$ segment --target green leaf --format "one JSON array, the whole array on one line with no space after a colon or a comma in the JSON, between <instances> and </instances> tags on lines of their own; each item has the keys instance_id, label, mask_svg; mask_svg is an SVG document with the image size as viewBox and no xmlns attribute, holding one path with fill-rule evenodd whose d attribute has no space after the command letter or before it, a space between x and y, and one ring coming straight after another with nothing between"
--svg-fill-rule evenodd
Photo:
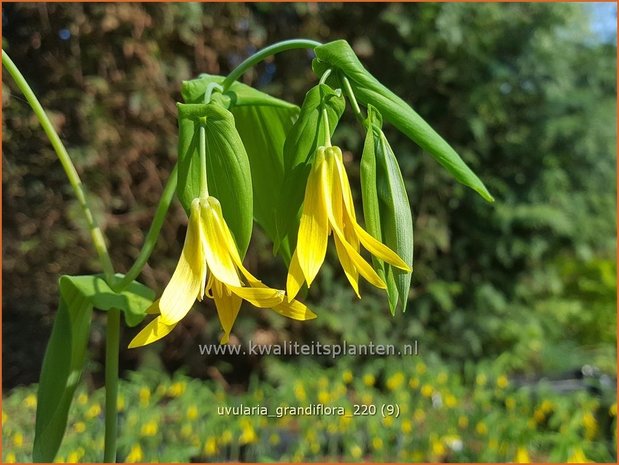
<instances>
[{"instance_id":1,"label":"green leaf","mask_svg":"<svg viewBox=\"0 0 619 465\"><path fill-rule=\"evenodd\" d=\"M285 138L298 114L298 107L288 108L261 105L233 106L231 110L235 118L236 127L247 151L251 170L254 201L254 217L270 238L280 249L283 255L290 256L290 247L286 239L280 245L277 230L277 215L278 205L282 200L281 194L284 181L284 163L283 150Z\"/></svg>"},{"instance_id":2,"label":"green leaf","mask_svg":"<svg viewBox=\"0 0 619 465\"><path fill-rule=\"evenodd\" d=\"M373 126L375 124L382 125L382 119L378 122L374 122L374 118L380 118L380 114L369 108L367 121L368 127L373 129L367 130L360 165L360 176L363 210L366 230L375 238L382 242L382 236L378 193L377 176L376 146L378 141L374 133ZM385 279L384 272L384 262L372 256L372 260L376 271L382 279Z\"/></svg>"},{"instance_id":3,"label":"green leaf","mask_svg":"<svg viewBox=\"0 0 619 465\"><path fill-rule=\"evenodd\" d=\"M84 276L62 276L59 281L60 302L43 361L38 389L33 458L34 462L52 462L60 446L66 427L69 410L74 393L82 374L90 328L93 307L103 311L115 308L123 311L128 326L135 326L143 320L148 307L152 304L155 294L151 289L135 281L131 283L121 292L115 293L105 281L102 275L88 275ZM123 274L117 274L116 278L122 278Z\"/></svg>"},{"instance_id":4,"label":"green leaf","mask_svg":"<svg viewBox=\"0 0 619 465\"><path fill-rule=\"evenodd\" d=\"M361 164L361 177L363 204L365 222L368 232L378 239L398 254L413 269L413 228L412 215L404 182L395 155L381 129L382 119L380 113L369 104L367 123L368 129ZM375 269L386 281L391 314L395 314L399 304L404 313L407 303L412 273L406 273L377 259L373 259Z\"/></svg>"},{"instance_id":5,"label":"green leaf","mask_svg":"<svg viewBox=\"0 0 619 465\"><path fill-rule=\"evenodd\" d=\"M200 196L199 128L204 125L206 137L206 159L209 194L217 198L221 203L224 217L233 234L240 253L244 256L250 241L253 223L253 198L250 165L242 140L235 126L235 119L231 112L216 103L202 104L179 104L179 166L177 194L185 210L189 212L191 201Z\"/></svg>"},{"instance_id":6,"label":"green leaf","mask_svg":"<svg viewBox=\"0 0 619 465\"><path fill-rule=\"evenodd\" d=\"M224 94L231 108L243 106L251 106L255 105L276 107L291 111L298 111L298 107L288 102L271 96L245 84L235 81ZM204 103L204 95L209 84L214 83L221 84L225 78L223 76L203 74L199 78L188 81L183 81L181 89L181 94L185 103Z\"/></svg>"},{"instance_id":7,"label":"green leaf","mask_svg":"<svg viewBox=\"0 0 619 465\"><path fill-rule=\"evenodd\" d=\"M105 311L112 309L118 309L123 312L127 326L132 327L136 326L144 319L146 310L152 303L155 297L155 293L151 289L136 281L131 282L123 291L117 293L112 290L106 282L103 275L68 276L64 275L59 279L61 293L78 292L89 300L89 301L94 308ZM123 274L116 274L117 278L122 279Z\"/></svg>"},{"instance_id":8,"label":"green leaf","mask_svg":"<svg viewBox=\"0 0 619 465\"><path fill-rule=\"evenodd\" d=\"M81 376L90 329L92 306L90 299L74 288L65 286L61 291L60 303L43 361L38 389L33 458L34 462L53 462L58 450L66 428L69 408L76 388Z\"/></svg>"},{"instance_id":9,"label":"green leaf","mask_svg":"<svg viewBox=\"0 0 619 465\"><path fill-rule=\"evenodd\" d=\"M366 105L374 105L388 121L428 152L460 182L470 187L479 193L485 200L490 201L494 200L482 182L465 163L451 146L420 116L405 102L382 84L365 69L348 43L344 40L338 40L314 48L317 58L314 62L313 67L317 74L321 74L329 68L341 71L349 80L356 98Z\"/></svg>"},{"instance_id":10,"label":"green leaf","mask_svg":"<svg viewBox=\"0 0 619 465\"><path fill-rule=\"evenodd\" d=\"M316 149L325 144L325 125L323 119L323 110L326 110L331 135L334 131L345 108L345 102L340 90L335 90L324 84L319 84L308 91L303 102L299 117L288 133L284 146L284 181L281 198L278 207L278 230L280 241L287 237L293 250L296 243L300 211L303 200L307 180Z\"/></svg>"}]
</instances>

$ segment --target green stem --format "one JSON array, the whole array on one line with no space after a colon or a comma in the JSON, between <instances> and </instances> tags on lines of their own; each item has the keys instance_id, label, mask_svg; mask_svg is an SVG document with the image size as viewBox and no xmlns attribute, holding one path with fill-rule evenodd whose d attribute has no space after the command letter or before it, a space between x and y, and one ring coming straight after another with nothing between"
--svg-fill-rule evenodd
<instances>
[{"instance_id":1,"label":"green stem","mask_svg":"<svg viewBox=\"0 0 619 465\"><path fill-rule=\"evenodd\" d=\"M319 81L319 84L324 84L332 72L332 71L331 67L324 72Z\"/></svg>"},{"instance_id":2,"label":"green stem","mask_svg":"<svg viewBox=\"0 0 619 465\"><path fill-rule=\"evenodd\" d=\"M205 125L201 122L199 129L199 144L200 166L200 191L201 197L208 197L208 184L207 175L206 152L206 130Z\"/></svg>"},{"instance_id":3,"label":"green stem","mask_svg":"<svg viewBox=\"0 0 619 465\"><path fill-rule=\"evenodd\" d=\"M345 92L353 108L353 111L357 120L363 125L364 125L365 118L364 118L360 108L356 99L350 83L346 76L342 76L342 80Z\"/></svg>"},{"instance_id":4,"label":"green stem","mask_svg":"<svg viewBox=\"0 0 619 465\"><path fill-rule=\"evenodd\" d=\"M157 241L161 229L175 193L178 179L177 172L178 167L176 164L168 178L154 216L153 221L147 234L142 248L136 260L130 269L120 281L111 287L116 292L120 292L133 281L138 277L153 251Z\"/></svg>"},{"instance_id":5,"label":"green stem","mask_svg":"<svg viewBox=\"0 0 619 465\"><path fill-rule=\"evenodd\" d=\"M2 50L2 63L9 73L24 96L35 114L52 145L72 187L87 222L95 249L108 283L114 283L114 269L107 248L105 238L89 207L82 183L70 157L42 106L22 74L4 50Z\"/></svg>"},{"instance_id":6,"label":"green stem","mask_svg":"<svg viewBox=\"0 0 619 465\"><path fill-rule=\"evenodd\" d=\"M105 428L104 463L114 463L116 460L117 416L118 378L120 331L120 310L111 308L108 312L106 334L105 386Z\"/></svg>"},{"instance_id":7,"label":"green stem","mask_svg":"<svg viewBox=\"0 0 619 465\"><path fill-rule=\"evenodd\" d=\"M329 121L327 110L323 108L322 113L322 117L324 125L325 137L325 146L327 147L331 147L331 135Z\"/></svg>"},{"instance_id":8,"label":"green stem","mask_svg":"<svg viewBox=\"0 0 619 465\"><path fill-rule=\"evenodd\" d=\"M230 86L250 68L254 66L270 56L285 51L293 49L308 48L312 49L323 44L319 42L307 39L292 39L273 44L263 49L246 59L233 70L225 79L222 84L224 91L228 90Z\"/></svg>"},{"instance_id":9,"label":"green stem","mask_svg":"<svg viewBox=\"0 0 619 465\"><path fill-rule=\"evenodd\" d=\"M220 91L224 91L221 85L213 82L208 85L205 92L204 97L204 103L206 104L210 103L213 91L216 89Z\"/></svg>"}]
</instances>

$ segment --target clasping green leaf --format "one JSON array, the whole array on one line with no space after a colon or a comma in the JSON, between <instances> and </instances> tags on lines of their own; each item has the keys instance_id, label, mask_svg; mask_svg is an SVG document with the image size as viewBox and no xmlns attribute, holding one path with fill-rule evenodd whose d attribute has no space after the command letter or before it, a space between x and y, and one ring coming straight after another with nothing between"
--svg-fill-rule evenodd
<instances>
[{"instance_id":1,"label":"clasping green leaf","mask_svg":"<svg viewBox=\"0 0 619 465\"><path fill-rule=\"evenodd\" d=\"M185 210L189 212L192 200L200 196L199 130L202 125L205 129L206 141L206 162L209 193L220 201L225 219L233 234L240 253L244 256L250 241L253 223L253 200L251 174L247 153L235 125L234 115L218 103L213 102L208 104L177 104L179 113L179 166L177 194Z\"/></svg>"},{"instance_id":2,"label":"clasping green leaf","mask_svg":"<svg viewBox=\"0 0 619 465\"><path fill-rule=\"evenodd\" d=\"M460 182L478 192L485 200L490 201L494 200L482 182L477 176L465 163L457 153L434 129L403 100L392 92L365 69L348 43L344 40L338 40L314 48L317 58L313 64L314 70L319 76L329 68L337 69L345 75L349 80L355 96L366 106L371 104L379 110L385 118L402 132L428 152Z\"/></svg>"},{"instance_id":3,"label":"clasping green leaf","mask_svg":"<svg viewBox=\"0 0 619 465\"><path fill-rule=\"evenodd\" d=\"M33 462L53 462L61 443L66 428L69 409L76 388L81 378L90 331L90 327L93 307L104 311L114 308L123 310L127 326L135 326L143 320L147 309L152 303L155 293L147 287L135 281L129 284L125 290L117 293L111 290L101 274L86 276L62 276L59 281L60 302L43 361L38 389L33 458ZM119 274L117 278L124 277Z\"/></svg>"},{"instance_id":4,"label":"clasping green leaf","mask_svg":"<svg viewBox=\"0 0 619 465\"><path fill-rule=\"evenodd\" d=\"M413 228L412 215L404 182L395 156L381 128L382 118L379 112L372 106L368 104L367 131L361 162L360 172L364 215L367 231L394 251L413 269ZM394 314L399 305L404 313L406 309L412 273L407 273L381 261L373 257L374 268L387 284L387 291L391 313Z\"/></svg>"}]
</instances>

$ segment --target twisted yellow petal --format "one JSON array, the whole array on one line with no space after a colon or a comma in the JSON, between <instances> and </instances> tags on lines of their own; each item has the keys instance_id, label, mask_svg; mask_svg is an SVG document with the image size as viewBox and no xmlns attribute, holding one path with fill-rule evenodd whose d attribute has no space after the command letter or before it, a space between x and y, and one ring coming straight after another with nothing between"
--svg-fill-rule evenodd
<instances>
[{"instance_id":1,"label":"twisted yellow petal","mask_svg":"<svg viewBox=\"0 0 619 465\"><path fill-rule=\"evenodd\" d=\"M305 277L306 283L310 286L323 263L326 253L329 229L326 205L329 201L327 165L325 161L324 149L322 148L317 151L315 160L308 178L301 217L296 250L300 267Z\"/></svg>"},{"instance_id":2,"label":"twisted yellow petal","mask_svg":"<svg viewBox=\"0 0 619 465\"><path fill-rule=\"evenodd\" d=\"M339 168L336 164L336 157L338 154L341 160L341 151L338 150L335 156L329 157L328 162L331 166L330 171L332 175L331 184L331 188L333 220L343 232L345 241L349 243L358 253L359 249L359 241L355 233L354 228L350 222L354 220L354 207L352 211L352 220L348 220L351 216L348 211L348 202L352 207L352 195L348 186L348 193L344 195L345 187L337 178ZM350 258L342 242L336 233L334 240L338 257L346 276L357 296L360 297L359 288L359 272Z\"/></svg>"},{"instance_id":3,"label":"twisted yellow petal","mask_svg":"<svg viewBox=\"0 0 619 465\"><path fill-rule=\"evenodd\" d=\"M286 284L287 294L288 298L293 299L295 298L304 282L304 277L303 272L300 266L296 249L295 248L290 264L287 277L287 286Z\"/></svg>"},{"instance_id":4,"label":"twisted yellow petal","mask_svg":"<svg viewBox=\"0 0 619 465\"><path fill-rule=\"evenodd\" d=\"M223 218L219 201L213 197L209 197L202 201L202 223L204 231L205 255L209 270L220 281L228 285L235 286L242 286L231 255L231 250L236 250L236 246L230 248L223 240L219 226L219 218Z\"/></svg>"},{"instance_id":5,"label":"twisted yellow petal","mask_svg":"<svg viewBox=\"0 0 619 465\"><path fill-rule=\"evenodd\" d=\"M288 297L285 297L283 302L273 307L273 310L281 315L295 320L304 321L314 319L318 316L310 310L307 306L296 300L292 299Z\"/></svg>"},{"instance_id":6,"label":"twisted yellow petal","mask_svg":"<svg viewBox=\"0 0 619 465\"><path fill-rule=\"evenodd\" d=\"M342 251L347 254L349 259L362 276L369 282L376 287L383 289L386 289L386 285L382 279L378 275L371 266L346 240L343 233L337 224L333 221L332 226L333 230L337 236L343 247Z\"/></svg>"},{"instance_id":7,"label":"twisted yellow petal","mask_svg":"<svg viewBox=\"0 0 619 465\"><path fill-rule=\"evenodd\" d=\"M383 260L388 263L407 272L411 272L411 269L397 254L384 244L377 240L356 223L355 222L354 227L358 237L363 245L370 253L378 258Z\"/></svg>"},{"instance_id":8,"label":"twisted yellow petal","mask_svg":"<svg viewBox=\"0 0 619 465\"><path fill-rule=\"evenodd\" d=\"M202 233L200 203L198 199L194 199L191 205L187 234L179 261L170 281L163 293L159 304L161 315L161 321L167 325L174 325L184 317L191 308L201 289L206 276L206 269L202 244Z\"/></svg>"},{"instance_id":9,"label":"twisted yellow petal","mask_svg":"<svg viewBox=\"0 0 619 465\"><path fill-rule=\"evenodd\" d=\"M176 324L167 325L163 320L161 316L159 316L154 319L138 333L130 343L128 348L134 348L150 344L166 336L173 330Z\"/></svg>"},{"instance_id":10,"label":"twisted yellow petal","mask_svg":"<svg viewBox=\"0 0 619 465\"><path fill-rule=\"evenodd\" d=\"M213 295L221 326L224 331L224 335L221 339L220 343L225 344L228 342L230 333L234 323L238 315L242 301L240 297L231 293L226 290L221 282L215 280L213 284Z\"/></svg>"}]
</instances>

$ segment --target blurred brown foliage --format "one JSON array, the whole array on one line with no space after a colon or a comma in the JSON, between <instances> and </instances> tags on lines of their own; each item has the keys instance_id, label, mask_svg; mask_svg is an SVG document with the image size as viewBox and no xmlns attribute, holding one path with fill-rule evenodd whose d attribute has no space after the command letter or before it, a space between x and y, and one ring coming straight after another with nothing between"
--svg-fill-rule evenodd
<instances>
[{"instance_id":1,"label":"blurred brown foliage","mask_svg":"<svg viewBox=\"0 0 619 465\"><path fill-rule=\"evenodd\" d=\"M188 4L158 5L130 4L15 4L3 6L4 45L28 81L52 119L89 192L99 222L109 238L111 255L118 271L127 270L139 252L164 183L176 158L176 103L180 98L180 82L202 73L225 74L256 49L292 34L316 37L316 11L310 6L299 15L292 6L287 13L295 20L289 23L284 16L258 16L251 14L259 5L227 4ZM41 359L57 304L57 279L60 274L85 274L99 271L78 207L55 155L32 112L5 72L3 76L3 265L4 273L3 296L4 386L36 382ZM162 289L174 267L184 235L185 214L176 202L169 214L156 249L139 279L155 289ZM297 56L286 70L305 69L284 89L289 97L302 95L305 77L310 77L309 59ZM102 354L103 321L95 332L93 352ZM204 319L195 311L187 326L203 327ZM255 83L262 69L244 76L247 83ZM123 354L127 365L133 359L131 352ZM185 339L180 330L174 338Z\"/></svg>"}]
</instances>

